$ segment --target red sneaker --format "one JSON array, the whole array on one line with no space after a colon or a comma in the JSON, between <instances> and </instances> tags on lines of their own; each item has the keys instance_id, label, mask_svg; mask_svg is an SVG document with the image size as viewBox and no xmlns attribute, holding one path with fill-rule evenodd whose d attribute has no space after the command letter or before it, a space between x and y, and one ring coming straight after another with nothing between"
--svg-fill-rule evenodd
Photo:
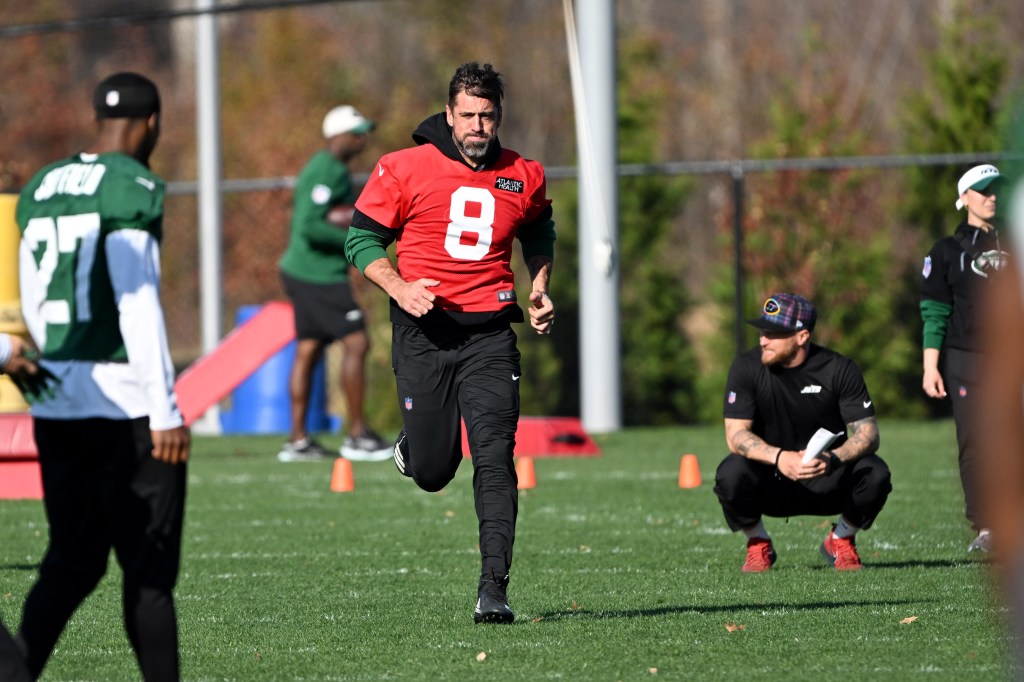
<instances>
[{"instance_id":1,"label":"red sneaker","mask_svg":"<svg viewBox=\"0 0 1024 682\"><path fill-rule=\"evenodd\" d=\"M825 560L836 569L845 571L861 569L863 566L856 549L855 538L836 538L833 533L835 526L833 526L820 548L820 553Z\"/></svg>"},{"instance_id":2,"label":"red sneaker","mask_svg":"<svg viewBox=\"0 0 1024 682\"><path fill-rule=\"evenodd\" d=\"M772 565L776 562L777 556L770 540L762 538L750 538L747 544L747 553L746 560L741 570L749 573L764 572L770 569Z\"/></svg>"}]
</instances>

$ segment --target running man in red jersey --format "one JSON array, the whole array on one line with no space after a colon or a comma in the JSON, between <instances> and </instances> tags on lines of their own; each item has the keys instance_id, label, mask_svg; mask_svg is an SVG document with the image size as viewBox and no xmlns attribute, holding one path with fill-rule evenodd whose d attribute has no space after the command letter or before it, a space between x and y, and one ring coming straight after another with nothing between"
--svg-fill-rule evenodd
<instances>
[{"instance_id":1,"label":"running man in red jersey","mask_svg":"<svg viewBox=\"0 0 1024 682\"><path fill-rule=\"evenodd\" d=\"M446 110L423 121L412 135L417 146L382 156L358 200L346 244L348 260L390 296L393 328L393 366L404 427L395 444L395 466L425 491L439 491L452 480L461 461L461 420L465 420L474 469L474 496L479 523L482 564L474 621L510 623L515 619L506 597L519 498L513 456L519 413L520 356L511 323L524 322L510 265L514 238L518 238L532 281L528 307L530 324L538 334L548 334L554 322L554 306L548 294L555 234L543 167L501 146L496 136L502 120L503 79L491 65L472 62L459 66L450 82ZM397 270L384 249L397 239Z\"/></svg>"}]
</instances>

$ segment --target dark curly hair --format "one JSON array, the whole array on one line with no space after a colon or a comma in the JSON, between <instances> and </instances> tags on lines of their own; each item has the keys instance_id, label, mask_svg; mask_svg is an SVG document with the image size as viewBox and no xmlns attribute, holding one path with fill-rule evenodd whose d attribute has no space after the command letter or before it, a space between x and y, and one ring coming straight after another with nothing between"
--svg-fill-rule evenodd
<instances>
[{"instance_id":1,"label":"dark curly hair","mask_svg":"<svg viewBox=\"0 0 1024 682\"><path fill-rule=\"evenodd\" d=\"M463 63L456 70L449 84L449 94L448 107L454 108L456 97L461 92L490 101L494 104L500 114L504 90L504 82L502 76L489 63L481 66L477 61Z\"/></svg>"}]
</instances>

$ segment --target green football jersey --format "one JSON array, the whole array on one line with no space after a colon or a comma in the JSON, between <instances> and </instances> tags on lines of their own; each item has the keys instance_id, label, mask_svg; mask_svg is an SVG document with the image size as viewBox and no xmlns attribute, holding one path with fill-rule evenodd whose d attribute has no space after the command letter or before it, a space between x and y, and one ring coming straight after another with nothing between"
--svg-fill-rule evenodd
<instances>
[{"instance_id":1,"label":"green football jersey","mask_svg":"<svg viewBox=\"0 0 1024 682\"><path fill-rule=\"evenodd\" d=\"M16 218L24 242L34 255L36 283L46 294L39 313L47 327L43 356L53 360L126 361L127 357L119 326L119 315L108 268L105 244L108 235L120 229L140 229L150 233L159 241L162 236L164 181L135 159L119 152L98 155L80 154L45 167L34 176L20 194L16 210Z\"/></svg>"},{"instance_id":2,"label":"green football jersey","mask_svg":"<svg viewBox=\"0 0 1024 682\"><path fill-rule=\"evenodd\" d=\"M278 265L284 273L298 280L322 284L348 281L348 264L344 248L348 230L327 221L326 216L330 209L338 204L353 203L355 198L349 171L345 164L323 149L313 156L300 173L296 182L289 243Z\"/></svg>"}]
</instances>

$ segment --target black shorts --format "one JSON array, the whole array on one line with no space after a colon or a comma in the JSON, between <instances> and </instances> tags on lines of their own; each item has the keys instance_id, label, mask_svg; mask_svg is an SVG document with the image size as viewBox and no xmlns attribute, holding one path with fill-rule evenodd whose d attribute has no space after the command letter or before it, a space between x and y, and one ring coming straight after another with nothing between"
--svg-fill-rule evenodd
<instances>
[{"instance_id":1,"label":"black shorts","mask_svg":"<svg viewBox=\"0 0 1024 682\"><path fill-rule=\"evenodd\" d=\"M365 329L364 316L354 299L348 282L325 284L311 283L296 279L282 272L281 277L286 292L294 307L296 335L298 339L314 339L329 342Z\"/></svg>"}]
</instances>

